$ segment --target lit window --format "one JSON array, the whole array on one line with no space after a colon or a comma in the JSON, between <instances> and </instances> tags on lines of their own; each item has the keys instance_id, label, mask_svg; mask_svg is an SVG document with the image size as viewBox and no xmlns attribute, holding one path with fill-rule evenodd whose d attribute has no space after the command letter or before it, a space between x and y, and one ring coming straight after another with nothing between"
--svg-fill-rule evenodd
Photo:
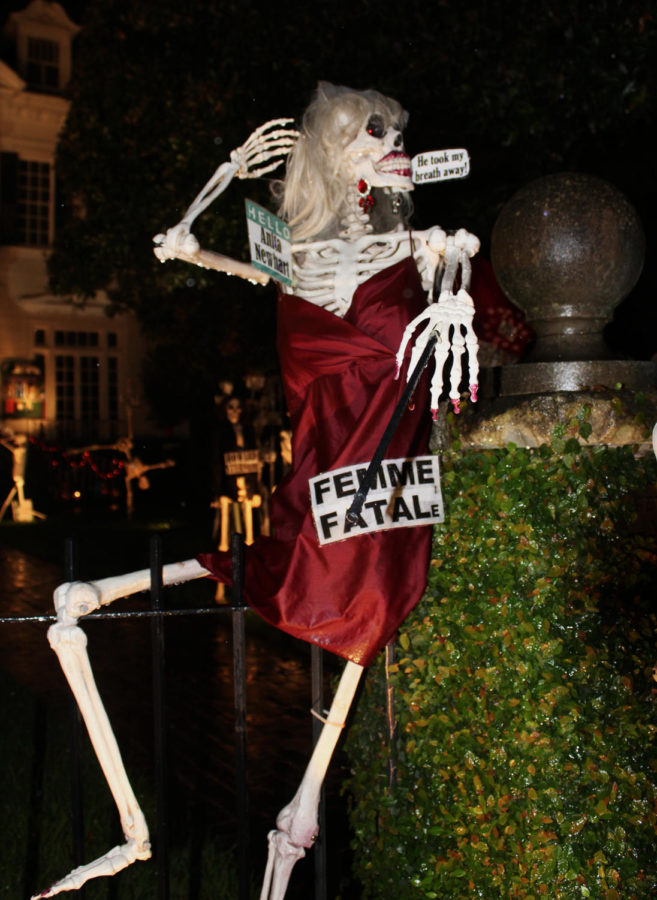
<instances>
[{"instance_id":1,"label":"lit window","mask_svg":"<svg viewBox=\"0 0 657 900\"><path fill-rule=\"evenodd\" d=\"M20 243L35 246L43 246L49 243L50 192L50 165L46 163L19 160L18 171L18 235Z\"/></svg>"},{"instance_id":2,"label":"lit window","mask_svg":"<svg viewBox=\"0 0 657 900\"><path fill-rule=\"evenodd\" d=\"M57 91L59 87L59 44L53 41L35 38L28 38L26 75L29 85L34 88L39 88L43 90Z\"/></svg>"}]
</instances>

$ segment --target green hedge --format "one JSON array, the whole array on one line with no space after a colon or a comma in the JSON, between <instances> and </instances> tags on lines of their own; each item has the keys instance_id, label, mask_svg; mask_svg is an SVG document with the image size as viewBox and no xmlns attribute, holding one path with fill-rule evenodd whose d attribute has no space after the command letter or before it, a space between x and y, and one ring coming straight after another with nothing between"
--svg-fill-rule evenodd
<instances>
[{"instance_id":1,"label":"green hedge","mask_svg":"<svg viewBox=\"0 0 657 900\"><path fill-rule=\"evenodd\" d=\"M645 898L657 896L657 756L654 745L657 705L653 667L657 660L656 537L645 499L657 480L654 458L635 459L630 448L586 447L589 425L585 416L555 428L551 445L532 450L514 447L482 452L462 451L457 444L441 456L446 522L436 529L428 593L403 626L387 677L383 658L370 670L346 747L352 772L349 784L356 871L364 886L363 898L551 898ZM393 689L396 733L390 742L386 712L386 688Z\"/></svg>"}]
</instances>

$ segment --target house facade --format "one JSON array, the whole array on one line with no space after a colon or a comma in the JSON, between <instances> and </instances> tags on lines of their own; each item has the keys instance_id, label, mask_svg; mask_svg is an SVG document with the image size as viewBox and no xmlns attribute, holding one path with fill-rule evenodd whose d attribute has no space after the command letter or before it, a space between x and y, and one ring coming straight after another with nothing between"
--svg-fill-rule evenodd
<instances>
[{"instance_id":1,"label":"house facade","mask_svg":"<svg viewBox=\"0 0 657 900\"><path fill-rule=\"evenodd\" d=\"M3 27L3 54L0 70L0 427L22 434L37 435L62 442L111 441L129 432L148 434L147 410L140 398L140 369L144 348L137 320L129 314L106 316L107 299L102 293L83 305L76 305L72 298L53 296L48 285L47 261L55 230L55 150L70 105L64 94L71 75L73 41L79 29L57 2L31 0L24 9L8 14Z\"/></svg>"}]
</instances>

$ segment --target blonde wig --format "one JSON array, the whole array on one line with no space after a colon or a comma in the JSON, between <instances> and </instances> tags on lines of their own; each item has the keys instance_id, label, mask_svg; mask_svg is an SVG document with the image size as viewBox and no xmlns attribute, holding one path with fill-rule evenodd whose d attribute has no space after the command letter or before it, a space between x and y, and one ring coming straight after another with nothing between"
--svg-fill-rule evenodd
<instances>
[{"instance_id":1,"label":"blonde wig","mask_svg":"<svg viewBox=\"0 0 657 900\"><path fill-rule=\"evenodd\" d=\"M382 116L386 127L395 126L403 130L408 117L398 102L372 90L358 91L321 81L314 97L304 114L298 141L288 157L285 181L278 185L276 192L279 202L279 213L290 225L294 242L337 237L339 219L345 208L348 184L341 170L343 152L365 126L369 117L376 113Z\"/></svg>"}]
</instances>

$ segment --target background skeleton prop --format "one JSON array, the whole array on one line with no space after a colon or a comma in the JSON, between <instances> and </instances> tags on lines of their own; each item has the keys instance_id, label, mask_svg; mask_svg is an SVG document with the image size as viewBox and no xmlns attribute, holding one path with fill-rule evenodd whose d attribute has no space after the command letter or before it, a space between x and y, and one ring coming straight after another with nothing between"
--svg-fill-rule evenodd
<instances>
[{"instance_id":1,"label":"background skeleton prop","mask_svg":"<svg viewBox=\"0 0 657 900\"><path fill-rule=\"evenodd\" d=\"M13 485L4 501L0 507L0 521L11 504L14 521L20 522L32 522L35 518L46 519L45 515L34 510L32 501L25 497L25 479L28 449L28 439L26 435L16 434L9 429L4 429L0 434L0 445L12 453L12 475Z\"/></svg>"},{"instance_id":2,"label":"background skeleton prop","mask_svg":"<svg viewBox=\"0 0 657 900\"><path fill-rule=\"evenodd\" d=\"M418 233L407 228L412 173L401 135L406 116L398 103L372 91L358 92L321 83L298 132L288 127L291 120L277 119L262 125L215 173L177 226L154 238L159 259L177 258L260 282L268 280L256 268L201 249L189 230L196 216L224 191L233 177L248 178L268 173L288 154L286 178L278 187L279 211L292 230L293 286L279 293L278 345L288 410L293 428L293 464L272 498L272 537L259 537L247 551L244 588L247 603L268 621L287 632L345 657L347 663L323 730L296 795L281 812L269 837L269 856L260 900L283 900L293 866L318 836L317 811L321 786L363 670L390 639L425 590L432 527L414 522L398 530L363 533L320 547L310 508L308 478L348 465L361 464L373 456L380 435L404 388L394 374L417 358L432 331L439 336L431 405L435 409L442 384L442 368L451 346L454 358L450 397L457 407L461 353L469 349L470 384L476 385L476 341L471 329L473 306L467 292L470 256L479 248L477 239L463 231L449 237L439 226ZM148 834L129 786L99 697L91 686L92 678L82 640L70 641L80 615L148 586L147 572L85 585L63 585L56 596L58 623L50 629L50 640L78 697L95 746L112 750L98 756L114 790L127 844L75 872L39 896L51 896L99 874L108 874L148 854ZM429 391L423 378L416 390L416 410L407 408L388 448L388 459L408 459L426 452L430 422L424 408ZM227 554L213 553L165 569L165 579L181 581L209 574L230 584L230 563ZM407 345L419 326L419 339L413 352ZM438 274L437 302L432 302Z\"/></svg>"}]
</instances>

